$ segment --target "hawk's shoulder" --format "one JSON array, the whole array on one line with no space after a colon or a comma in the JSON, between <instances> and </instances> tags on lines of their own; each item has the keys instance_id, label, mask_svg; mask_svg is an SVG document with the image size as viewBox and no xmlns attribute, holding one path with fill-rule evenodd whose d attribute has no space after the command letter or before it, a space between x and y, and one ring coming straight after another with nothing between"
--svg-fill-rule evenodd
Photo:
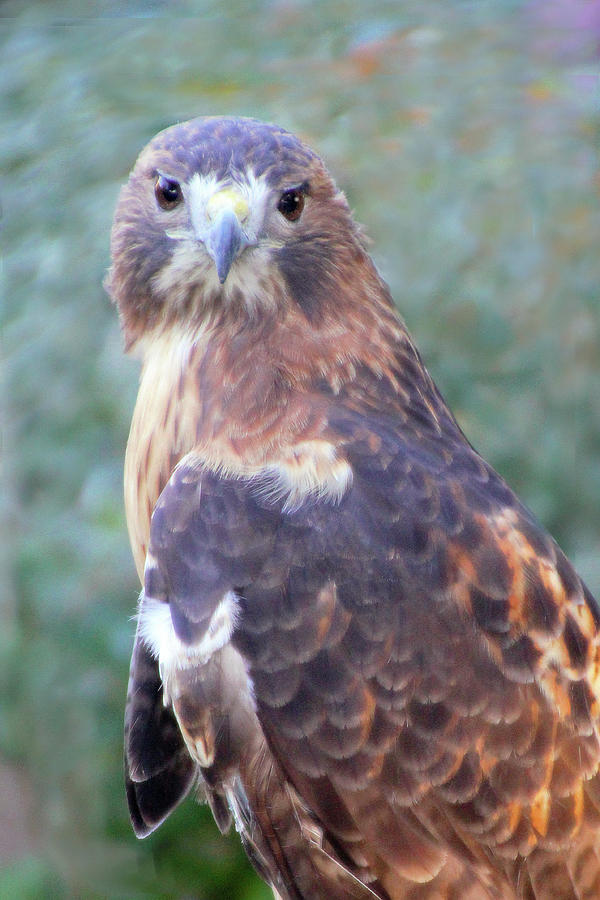
<instances>
[{"instance_id":1,"label":"hawk's shoulder","mask_svg":"<svg viewBox=\"0 0 600 900\"><path fill-rule=\"evenodd\" d=\"M470 447L454 424L411 417L412 427L402 430L392 412L344 402L331 409L327 437L351 473L341 497L307 489L304 502L286 503L286 495L271 489L274 469L242 478L206 468L192 453L175 470L153 513L143 601L165 608L181 658L165 662L169 653L159 639L153 646L164 668L163 680L194 759L223 774L241 765L242 741L198 715L203 701L224 720L236 718L220 674L209 678L186 712L174 696L186 679L171 674L190 660L196 685L199 670L227 646L242 663L255 716L244 711L333 846L350 836L356 872L384 879L385 871L413 880L431 879L432 889L462 877L434 835L439 808L448 816L447 842L481 847L481 879L492 878L484 854L523 854L557 845L581 826L598 766L596 684L598 607L561 552L497 474ZM570 785L552 779L549 766L557 773L574 771ZM381 847L381 831L395 835L392 848ZM203 733L191 746L189 735L195 726ZM418 800L420 822L412 820Z\"/></svg>"}]
</instances>

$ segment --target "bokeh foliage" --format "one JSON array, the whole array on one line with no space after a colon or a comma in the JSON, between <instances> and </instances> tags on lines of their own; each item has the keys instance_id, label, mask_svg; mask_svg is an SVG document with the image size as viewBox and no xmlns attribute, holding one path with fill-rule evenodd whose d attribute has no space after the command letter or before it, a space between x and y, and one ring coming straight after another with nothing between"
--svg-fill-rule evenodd
<instances>
[{"instance_id":1,"label":"bokeh foliage","mask_svg":"<svg viewBox=\"0 0 600 900\"><path fill-rule=\"evenodd\" d=\"M363 2L355 0L105 2L68 2L3 2L0 7L0 184L3 213L2 380L2 456L0 583L0 757L22 777L31 797L26 838L0 869L0 896L7 898L265 898L269 896L242 858L236 838L221 839L206 810L188 801L150 840L136 843L127 821L121 777L122 718L137 585L126 536L121 497L122 458L136 389L137 365L122 355L117 319L100 285L108 263L108 235L117 192L142 145L161 127L198 114L229 113L259 116L298 131L323 153L372 238L375 256L433 373L472 442L500 470L558 539L596 593L600 588L600 280L596 88L600 19L598 5L588 0L518 0ZM2 811L2 828L21 817L23 802Z\"/></svg>"}]
</instances>

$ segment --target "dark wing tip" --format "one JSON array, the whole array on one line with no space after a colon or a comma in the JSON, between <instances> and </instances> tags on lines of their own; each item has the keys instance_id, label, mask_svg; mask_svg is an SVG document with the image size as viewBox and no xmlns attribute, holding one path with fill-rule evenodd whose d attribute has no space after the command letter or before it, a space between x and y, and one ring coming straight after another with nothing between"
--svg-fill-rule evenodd
<instances>
[{"instance_id":1,"label":"dark wing tip","mask_svg":"<svg viewBox=\"0 0 600 900\"><path fill-rule=\"evenodd\" d=\"M162 823L188 794L195 780L196 774L196 766L185 750L171 760L167 768L144 781L134 781L126 775L126 791L130 817L135 835L139 838L146 837L159 827Z\"/></svg>"},{"instance_id":2,"label":"dark wing tip","mask_svg":"<svg viewBox=\"0 0 600 900\"><path fill-rule=\"evenodd\" d=\"M160 825L189 792L195 780L197 768L188 752L171 709L164 705L161 681L157 663L144 643L137 636L132 657L125 721L125 780L130 816L135 834L141 838L147 836Z\"/></svg>"}]
</instances>

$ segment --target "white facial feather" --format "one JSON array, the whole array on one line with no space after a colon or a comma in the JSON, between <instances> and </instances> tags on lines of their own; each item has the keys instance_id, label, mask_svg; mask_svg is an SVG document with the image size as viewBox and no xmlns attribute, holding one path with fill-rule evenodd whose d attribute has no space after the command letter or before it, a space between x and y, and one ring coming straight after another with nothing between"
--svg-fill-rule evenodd
<instances>
[{"instance_id":1,"label":"white facial feather","mask_svg":"<svg viewBox=\"0 0 600 900\"><path fill-rule=\"evenodd\" d=\"M202 176L197 172L182 188L191 224L167 228L165 233L175 244L170 261L153 278L153 289L168 298L169 305L184 305L192 290L197 289L208 295L220 293L225 303L231 298L242 296L249 310L261 308L273 301L270 293L264 289L265 278L273 278L270 250L280 242L264 238L263 230L268 212L269 189L265 181L249 173L237 180L229 179L219 181L212 175ZM225 283L220 285L215 265L203 243L210 231L210 221L207 210L209 202L217 193L232 186L249 208L248 216L243 222L243 230L249 244L233 263Z\"/></svg>"},{"instance_id":2,"label":"white facial feather","mask_svg":"<svg viewBox=\"0 0 600 900\"><path fill-rule=\"evenodd\" d=\"M210 222L207 212L209 202L215 194L231 186L248 205L248 216L243 223L243 229L250 245L257 243L264 226L269 189L264 180L258 179L251 173L239 179L227 179L219 181L212 175L205 176L195 173L187 184L183 186L184 197L188 207L193 233L197 239L203 240L210 226Z\"/></svg>"}]
</instances>

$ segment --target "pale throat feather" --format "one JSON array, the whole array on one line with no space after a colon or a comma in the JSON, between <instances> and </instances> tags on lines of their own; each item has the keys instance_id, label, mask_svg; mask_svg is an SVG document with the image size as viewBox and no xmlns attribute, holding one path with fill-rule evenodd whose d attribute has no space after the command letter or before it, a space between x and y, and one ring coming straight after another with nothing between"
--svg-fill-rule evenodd
<instances>
[{"instance_id":1,"label":"pale throat feather","mask_svg":"<svg viewBox=\"0 0 600 900\"><path fill-rule=\"evenodd\" d=\"M207 340L207 332L202 330L192 331L172 327L152 336L137 347L143 359L139 390L130 430L126 453L124 477L126 517L137 570L142 582L152 511L174 467L195 445L198 422L201 414L199 393L185 390L192 357L202 353Z\"/></svg>"}]
</instances>

